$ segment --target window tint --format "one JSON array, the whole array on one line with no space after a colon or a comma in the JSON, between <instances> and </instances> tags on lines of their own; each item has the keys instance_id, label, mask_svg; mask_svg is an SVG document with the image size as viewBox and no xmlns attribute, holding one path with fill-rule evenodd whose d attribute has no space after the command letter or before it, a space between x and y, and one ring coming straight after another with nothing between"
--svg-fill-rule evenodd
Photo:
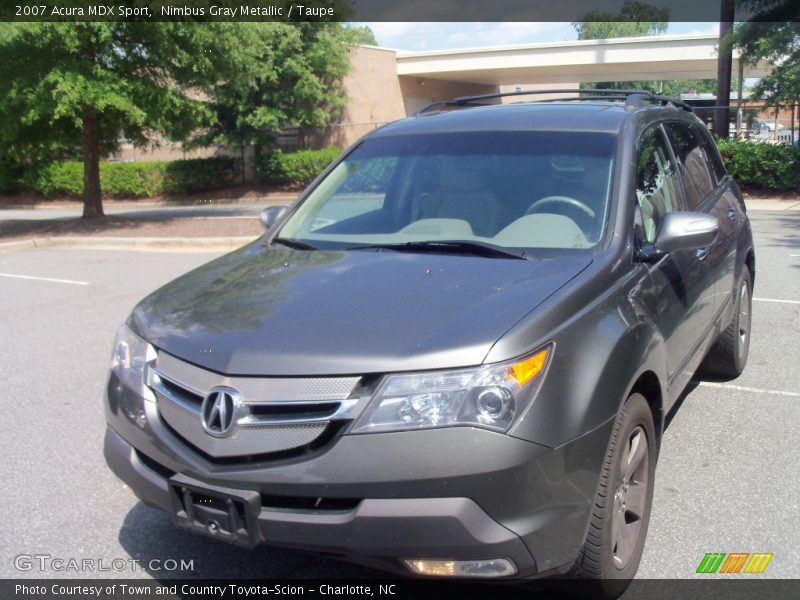
<instances>
[{"instance_id":1,"label":"window tint","mask_svg":"<svg viewBox=\"0 0 800 600\"><path fill-rule=\"evenodd\" d=\"M339 222L378 210L383 207L388 185L396 168L398 161L397 157L373 157L359 160L354 160L346 162L347 177L331 197L326 205L319 211L310 227L310 231L319 230Z\"/></svg>"},{"instance_id":2,"label":"window tint","mask_svg":"<svg viewBox=\"0 0 800 600\"><path fill-rule=\"evenodd\" d=\"M696 209L711 192L716 184L715 178L709 166L705 151L701 147L698 139L688 124L680 123L667 123L666 127L674 152L682 173L687 204L690 210Z\"/></svg>"},{"instance_id":3,"label":"window tint","mask_svg":"<svg viewBox=\"0 0 800 600\"><path fill-rule=\"evenodd\" d=\"M666 214L681 209L678 191L677 171L667 144L660 127L656 126L645 131L640 140L637 163L637 176L636 199L640 208L644 241L653 242L661 222Z\"/></svg>"},{"instance_id":4,"label":"window tint","mask_svg":"<svg viewBox=\"0 0 800 600\"><path fill-rule=\"evenodd\" d=\"M726 171L713 138L705 127L701 125L693 125L692 130L698 138L700 145L705 152L709 163L716 178L716 183L720 183L726 175Z\"/></svg>"},{"instance_id":5,"label":"window tint","mask_svg":"<svg viewBox=\"0 0 800 600\"><path fill-rule=\"evenodd\" d=\"M321 181L282 228L280 236L300 239L324 249L348 249L365 245L402 244L421 241L466 240L507 247L553 251L590 249L602 239L606 219L616 136L602 133L490 131L382 136L364 140Z\"/></svg>"}]
</instances>

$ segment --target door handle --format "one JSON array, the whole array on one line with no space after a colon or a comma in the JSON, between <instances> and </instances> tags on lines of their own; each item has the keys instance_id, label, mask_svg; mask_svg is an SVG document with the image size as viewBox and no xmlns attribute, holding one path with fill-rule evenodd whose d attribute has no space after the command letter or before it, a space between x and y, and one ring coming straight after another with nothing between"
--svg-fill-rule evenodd
<instances>
[{"instance_id":1,"label":"door handle","mask_svg":"<svg viewBox=\"0 0 800 600\"><path fill-rule=\"evenodd\" d=\"M701 248L697 250L695 254L696 258L698 261L702 261L706 258L710 251L710 247L705 247L707 248Z\"/></svg>"},{"instance_id":2,"label":"door handle","mask_svg":"<svg viewBox=\"0 0 800 600\"><path fill-rule=\"evenodd\" d=\"M727 216L729 220L734 221L737 217L737 213L735 209L733 208L729 208L727 212Z\"/></svg>"}]
</instances>

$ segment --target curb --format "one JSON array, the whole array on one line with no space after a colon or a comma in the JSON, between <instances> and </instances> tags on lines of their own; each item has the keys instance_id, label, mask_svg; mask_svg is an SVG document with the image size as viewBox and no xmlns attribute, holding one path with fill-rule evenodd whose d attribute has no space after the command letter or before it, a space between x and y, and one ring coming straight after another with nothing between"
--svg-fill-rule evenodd
<instances>
[{"instance_id":1,"label":"curb","mask_svg":"<svg viewBox=\"0 0 800 600\"><path fill-rule=\"evenodd\" d=\"M290 204L295 201L301 192L295 193L273 193L258 197L240 198L213 198L205 200L103 200L103 209L116 208L146 208L169 207L228 206L244 205L265 206L280 204ZM42 211L69 208L75 208L82 209L83 205L81 201L55 201L50 202L11 204L0 204L0 210L6 209L13 210L33 210Z\"/></svg>"},{"instance_id":2,"label":"curb","mask_svg":"<svg viewBox=\"0 0 800 600\"><path fill-rule=\"evenodd\" d=\"M25 250L58 248L65 249L98 250L118 250L180 252L209 252L232 251L258 239L258 237L226 237L180 238L176 239L144 237L135 238L91 237L71 236L51 237L30 239L0 243L0 252L11 252Z\"/></svg>"}]
</instances>

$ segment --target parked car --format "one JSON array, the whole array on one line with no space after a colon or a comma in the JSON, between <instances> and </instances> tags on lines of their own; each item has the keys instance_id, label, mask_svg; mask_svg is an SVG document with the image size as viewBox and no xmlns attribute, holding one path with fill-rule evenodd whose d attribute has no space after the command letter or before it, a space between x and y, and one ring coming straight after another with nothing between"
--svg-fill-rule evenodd
<instances>
[{"instance_id":1,"label":"parked car","mask_svg":"<svg viewBox=\"0 0 800 600\"><path fill-rule=\"evenodd\" d=\"M781 130L785 129L785 126L779 123L774 122L759 118L757 118L752 121L752 127L753 133L757 135L762 134L773 134L776 130Z\"/></svg>"},{"instance_id":2,"label":"parked car","mask_svg":"<svg viewBox=\"0 0 800 600\"><path fill-rule=\"evenodd\" d=\"M565 575L592 580L600 596L617 597L637 571L648 527L657 457L667 415L698 368L732 379L743 371L748 357L755 261L750 225L739 189L724 170L718 151L704 125L681 102L642 92L609 99L486 105L500 94L442 102L367 135L336 160L290 208L272 207L262 214L267 231L261 239L176 279L141 302L118 333L107 387L105 456L109 465L144 503L171 513L176 526L244 547L260 544L315 550L399 573L435 577L519 578Z\"/></svg>"}]
</instances>

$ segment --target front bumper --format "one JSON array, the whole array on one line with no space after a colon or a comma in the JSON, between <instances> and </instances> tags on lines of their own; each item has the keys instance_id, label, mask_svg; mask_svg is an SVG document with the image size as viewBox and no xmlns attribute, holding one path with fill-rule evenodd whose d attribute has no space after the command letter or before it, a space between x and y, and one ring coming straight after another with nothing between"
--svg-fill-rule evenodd
<instances>
[{"instance_id":1,"label":"front bumper","mask_svg":"<svg viewBox=\"0 0 800 600\"><path fill-rule=\"evenodd\" d=\"M515 564L519 576L531 576L563 567L574 561L582 545L610 430L609 423L555 450L502 434L466 427L406 432L340 436L322 452L303 457L252 464L212 464L181 442L160 421L154 404L146 401L147 419L137 422L123 414L128 392L109 381L105 454L108 465L147 505L172 511L169 478L175 475L208 489L224 488L255 492L263 499L256 519L260 536L267 544L328 553L395 572L408 573L398 559L469 559L508 558Z\"/></svg>"}]
</instances>

